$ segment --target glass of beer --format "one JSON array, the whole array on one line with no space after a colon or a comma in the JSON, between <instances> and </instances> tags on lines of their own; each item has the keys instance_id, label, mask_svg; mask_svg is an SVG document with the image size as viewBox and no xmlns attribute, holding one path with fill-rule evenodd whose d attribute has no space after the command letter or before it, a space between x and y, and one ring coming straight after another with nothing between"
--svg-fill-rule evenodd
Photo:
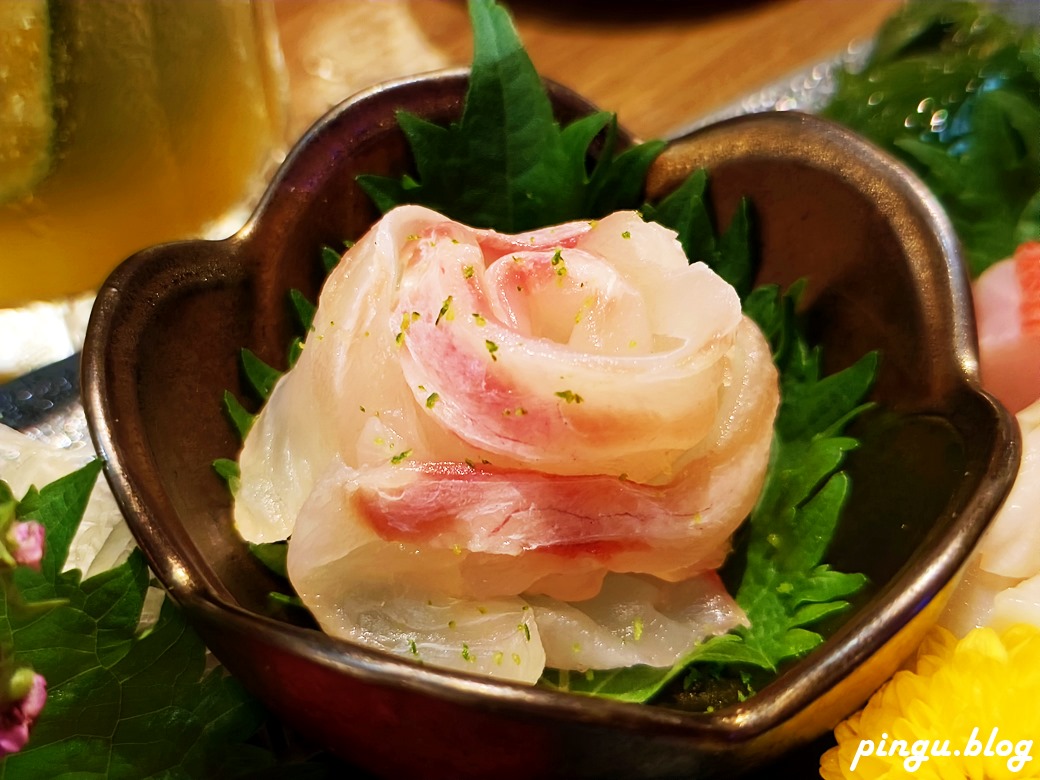
<instances>
[{"instance_id":1,"label":"glass of beer","mask_svg":"<svg viewBox=\"0 0 1040 780\"><path fill-rule=\"evenodd\" d=\"M96 289L121 259L146 246L180 238L227 235L240 224L284 150L285 86L272 6L266 0L4 0L0 4L0 309L18 307L30 301L53 300Z\"/></svg>"}]
</instances>

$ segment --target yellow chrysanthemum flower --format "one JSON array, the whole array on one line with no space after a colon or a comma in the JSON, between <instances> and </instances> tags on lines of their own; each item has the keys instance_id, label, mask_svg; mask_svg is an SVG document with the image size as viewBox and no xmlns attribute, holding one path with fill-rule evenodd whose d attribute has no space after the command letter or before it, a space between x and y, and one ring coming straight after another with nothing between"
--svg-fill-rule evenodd
<instances>
[{"instance_id":1,"label":"yellow chrysanthemum flower","mask_svg":"<svg viewBox=\"0 0 1040 780\"><path fill-rule=\"evenodd\" d=\"M838 744L821 757L821 776L827 780L883 780L914 777L924 780L997 780L1040 777L1040 760L1033 760L1034 739L1040 741L1040 628L1020 624L1000 634L989 628L975 629L959 642L947 629L933 628L919 649L914 670L900 671L879 690L864 708L834 729Z\"/></svg>"}]
</instances>

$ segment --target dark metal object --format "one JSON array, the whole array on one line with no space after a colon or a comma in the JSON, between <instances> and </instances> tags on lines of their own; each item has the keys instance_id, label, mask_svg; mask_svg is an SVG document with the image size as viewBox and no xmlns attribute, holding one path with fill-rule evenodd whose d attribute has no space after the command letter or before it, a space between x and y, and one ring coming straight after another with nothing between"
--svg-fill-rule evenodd
<instances>
[{"instance_id":1,"label":"dark metal object","mask_svg":"<svg viewBox=\"0 0 1040 780\"><path fill-rule=\"evenodd\" d=\"M845 364L874 348L884 355L876 396L894 415L873 423L851 467L857 487L849 519L832 552L838 566L869 573L876 587L845 617L824 646L746 702L707 715L597 700L488 681L419 666L267 617L267 593L273 583L233 531L228 493L209 465L214 458L235 456L237 441L219 406L225 388L244 396L238 368L238 349L247 345L272 364L283 365L293 325L286 299L289 288L318 292L320 247L359 237L377 216L355 183L357 173L401 174L409 156L393 112L402 107L439 123L458 116L466 77L455 73L402 82L365 93L333 110L299 142L244 230L226 241L173 243L136 254L115 272L98 295L84 353L84 404L115 495L151 565L219 659L289 724L366 770L385 777L729 777L825 733L895 670L941 610L951 582L1012 483L1020 454L1014 420L978 387L970 293L952 230L936 202L910 172L859 138L822 120L794 113L748 116L709 127L675 143L654 168L648 187L662 193L696 166L710 169L714 207L724 225L739 196L750 194L762 228L764 265L760 281L810 280L806 311L833 365ZM591 110L585 100L553 86L554 101L563 120Z\"/></svg>"},{"instance_id":2,"label":"dark metal object","mask_svg":"<svg viewBox=\"0 0 1040 780\"><path fill-rule=\"evenodd\" d=\"M79 405L79 377L80 355L77 353L65 359L28 373L0 386L0 423L22 430L38 426L55 417L71 410Z\"/></svg>"}]
</instances>

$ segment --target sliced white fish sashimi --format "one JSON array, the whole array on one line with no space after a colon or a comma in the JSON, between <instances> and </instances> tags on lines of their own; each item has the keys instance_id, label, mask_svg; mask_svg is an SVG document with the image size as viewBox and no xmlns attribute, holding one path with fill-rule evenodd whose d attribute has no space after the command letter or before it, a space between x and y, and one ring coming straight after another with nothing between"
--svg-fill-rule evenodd
<instances>
[{"instance_id":1,"label":"sliced white fish sashimi","mask_svg":"<svg viewBox=\"0 0 1040 780\"><path fill-rule=\"evenodd\" d=\"M638 664L668 667L703 639L747 623L742 613L712 571L673 583L642 575L606 573L601 559L614 551L607 546L583 556L571 550L534 551L515 556L412 542L389 542L363 522L350 522L351 509L343 504L354 494L345 465L341 473L321 482L302 512L289 548L290 576L300 596L330 634L437 666L527 683L537 682L546 665L566 669L604 669Z\"/></svg>"},{"instance_id":2,"label":"sliced white fish sashimi","mask_svg":"<svg viewBox=\"0 0 1040 780\"><path fill-rule=\"evenodd\" d=\"M290 540L288 565L293 585L327 632L428 663L527 682L537 681L545 665L575 669L671 665L701 639L740 624L745 618L712 574L727 554L730 537L757 500L767 464L778 397L777 378L767 343L728 285L703 264L689 265L673 233L628 211L515 236L470 229L420 206L391 211L344 258L326 284L302 356L275 389L244 443L235 524L248 541Z\"/></svg>"},{"instance_id":3,"label":"sliced white fish sashimi","mask_svg":"<svg viewBox=\"0 0 1040 780\"><path fill-rule=\"evenodd\" d=\"M1001 629L1023 621L1040 627L1040 400L1018 413L1017 418L1023 438L1022 459L1011 491L992 521L967 568L964 579L952 596L944 621L948 627L965 632L977 626L992 625Z\"/></svg>"},{"instance_id":4,"label":"sliced white fish sashimi","mask_svg":"<svg viewBox=\"0 0 1040 780\"><path fill-rule=\"evenodd\" d=\"M641 664L654 667L669 667L700 641L746 623L742 612L733 602L716 574L708 573L676 583L665 583L647 576L612 573L606 577L599 593L592 599L568 603L539 596L530 599L540 628L548 667L559 669L610 669Z\"/></svg>"},{"instance_id":5,"label":"sliced white fish sashimi","mask_svg":"<svg viewBox=\"0 0 1040 780\"><path fill-rule=\"evenodd\" d=\"M1001 629L1022 621L1040 626L1040 241L1023 242L1011 257L993 265L974 281L973 294L979 341L980 373L983 386L1016 415L1023 439L1022 458L1013 488L994 518L972 557L942 619L945 625L960 636L978 626L991 625Z\"/></svg>"}]
</instances>

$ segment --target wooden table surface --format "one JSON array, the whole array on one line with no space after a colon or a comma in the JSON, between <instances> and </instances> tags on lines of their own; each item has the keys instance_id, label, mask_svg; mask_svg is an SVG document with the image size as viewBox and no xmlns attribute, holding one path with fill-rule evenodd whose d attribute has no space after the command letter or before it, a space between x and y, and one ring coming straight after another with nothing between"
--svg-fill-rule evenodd
<instances>
[{"instance_id":1,"label":"wooden table surface","mask_svg":"<svg viewBox=\"0 0 1040 780\"><path fill-rule=\"evenodd\" d=\"M902 0L650 0L643 2L600 0L516 0L508 4L538 72L578 91L603 108L617 113L621 124L645 139L661 136L790 74L841 53L852 41L869 39ZM275 0L290 83L289 133L294 139L328 108L359 90L378 82L447 66L468 65L471 57L471 34L464 0Z\"/></svg>"}]
</instances>

